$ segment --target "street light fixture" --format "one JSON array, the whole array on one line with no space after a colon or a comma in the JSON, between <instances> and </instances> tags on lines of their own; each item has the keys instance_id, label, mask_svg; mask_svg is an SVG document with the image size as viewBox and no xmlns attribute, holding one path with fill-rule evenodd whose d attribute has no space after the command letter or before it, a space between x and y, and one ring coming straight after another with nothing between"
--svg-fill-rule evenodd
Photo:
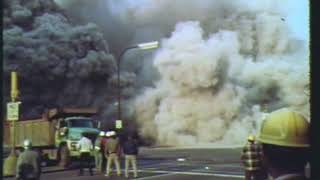
<instances>
[{"instance_id":1,"label":"street light fixture","mask_svg":"<svg viewBox=\"0 0 320 180\"><path fill-rule=\"evenodd\" d=\"M159 46L159 42L157 41L152 41L154 42L142 43L137 45L138 48L144 50L157 48Z\"/></svg>"},{"instance_id":2,"label":"street light fixture","mask_svg":"<svg viewBox=\"0 0 320 180\"><path fill-rule=\"evenodd\" d=\"M117 93L118 100L117 104L118 108L118 120L121 120L121 94L120 77L120 65L122 56L128 51L128 50L137 48L143 50L154 49L159 47L159 42L157 41L151 41L153 42L141 43L136 45L130 46L122 50L117 59L117 76L118 94Z\"/></svg>"}]
</instances>

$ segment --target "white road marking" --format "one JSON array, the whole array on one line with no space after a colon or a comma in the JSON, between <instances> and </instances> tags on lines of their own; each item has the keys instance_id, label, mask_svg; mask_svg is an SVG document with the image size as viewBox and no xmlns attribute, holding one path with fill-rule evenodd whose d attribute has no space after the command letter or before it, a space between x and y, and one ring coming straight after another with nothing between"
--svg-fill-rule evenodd
<instances>
[{"instance_id":1,"label":"white road marking","mask_svg":"<svg viewBox=\"0 0 320 180\"><path fill-rule=\"evenodd\" d=\"M239 178L243 178L246 176L240 175L236 175L221 173L212 173L196 172L191 172L175 171L171 171L155 170L139 170L137 171L142 172L159 173L167 173L169 175L179 174L188 175L195 175L208 176L225 177Z\"/></svg>"},{"instance_id":2,"label":"white road marking","mask_svg":"<svg viewBox=\"0 0 320 180\"><path fill-rule=\"evenodd\" d=\"M140 178L136 178L136 180L142 180L154 178L167 176L176 175L173 173L169 173L167 174L163 174L151 176L144 177Z\"/></svg>"},{"instance_id":3,"label":"white road marking","mask_svg":"<svg viewBox=\"0 0 320 180\"><path fill-rule=\"evenodd\" d=\"M243 167L241 164L215 164L211 166L216 167L241 167L239 168Z\"/></svg>"}]
</instances>

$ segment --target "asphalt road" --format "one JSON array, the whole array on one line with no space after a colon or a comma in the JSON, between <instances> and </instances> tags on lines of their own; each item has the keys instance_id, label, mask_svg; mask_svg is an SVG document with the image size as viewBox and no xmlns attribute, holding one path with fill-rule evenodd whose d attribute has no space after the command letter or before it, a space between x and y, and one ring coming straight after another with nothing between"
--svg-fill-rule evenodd
<instances>
[{"instance_id":1,"label":"asphalt road","mask_svg":"<svg viewBox=\"0 0 320 180\"><path fill-rule=\"evenodd\" d=\"M227 180L244 179L244 173L239 159L240 155L240 149L189 149L147 148L144 149L141 149L138 161L139 177L135 179L140 180L148 179L155 180L159 179L168 180L176 180L180 179L191 180L195 179L200 180L204 180L208 179L213 180ZM90 179L94 180L105 179L126 179L123 177L119 177L113 176L109 178L105 177L103 174L95 172L93 176L89 176L89 172L83 176L78 176L78 171L76 168L76 162L73 167L67 170L61 169L57 167L49 167L43 168L44 172L41 177L41 179L50 180ZM15 179L11 177L12 178L3 178L8 180ZM122 159L122 168L124 163Z\"/></svg>"},{"instance_id":2,"label":"asphalt road","mask_svg":"<svg viewBox=\"0 0 320 180\"><path fill-rule=\"evenodd\" d=\"M212 175L200 174L186 174L166 173L140 173L138 178L134 178L137 180L149 180L147 179L154 180L181 180L179 179L188 180L195 180L193 179L202 180L230 180L243 179L243 178L221 177ZM86 175L82 176L78 176L76 171L66 171L62 172L58 172L47 174L42 175L40 179L51 180L88 180L86 179L95 180L103 180L107 179L116 180L127 180L126 178L122 177L112 176L108 178L100 174L95 174L92 176ZM14 180L14 178L3 178L9 180ZM130 177L129 177L129 179L135 179Z\"/></svg>"}]
</instances>

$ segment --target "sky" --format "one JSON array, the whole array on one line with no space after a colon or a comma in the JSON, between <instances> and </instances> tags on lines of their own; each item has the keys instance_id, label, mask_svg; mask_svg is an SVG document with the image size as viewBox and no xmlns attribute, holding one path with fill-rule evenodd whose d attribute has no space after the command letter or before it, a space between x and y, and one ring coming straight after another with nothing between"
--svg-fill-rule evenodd
<instances>
[{"instance_id":1,"label":"sky","mask_svg":"<svg viewBox=\"0 0 320 180\"><path fill-rule=\"evenodd\" d=\"M290 2L291 7L288 7L288 11L293 15L288 19L289 26L292 27L292 32L293 30L294 35L300 39L307 40L309 43L309 1L307 0L291 0L291 4Z\"/></svg>"},{"instance_id":2,"label":"sky","mask_svg":"<svg viewBox=\"0 0 320 180\"><path fill-rule=\"evenodd\" d=\"M292 31L297 38L304 40L309 41L309 1L307 0L284 0L278 3L280 4L284 4L283 9L289 15L287 20L290 26ZM54 0L59 4L66 1L64 0ZM262 1L269 5L268 1ZM257 1L258 4L261 1Z\"/></svg>"}]
</instances>

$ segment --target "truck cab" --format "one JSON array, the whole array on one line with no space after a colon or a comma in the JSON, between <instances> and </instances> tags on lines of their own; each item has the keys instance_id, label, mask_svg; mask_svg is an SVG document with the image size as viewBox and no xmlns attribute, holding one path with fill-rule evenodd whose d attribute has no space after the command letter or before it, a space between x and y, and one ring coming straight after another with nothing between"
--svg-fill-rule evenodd
<instances>
[{"instance_id":1,"label":"truck cab","mask_svg":"<svg viewBox=\"0 0 320 180\"><path fill-rule=\"evenodd\" d=\"M79 158L80 154L79 150L77 149L78 145L78 142L81 138L83 133L94 143L100 131L99 129L95 127L95 124L92 118L96 113L96 110L92 109L84 109L66 108L61 109L53 109L47 113L48 119L52 119L51 120L55 126L54 137L54 145L57 152L55 158L49 158L52 159L57 159L60 163L61 166L66 166L69 162L71 158L75 159Z\"/></svg>"},{"instance_id":2,"label":"truck cab","mask_svg":"<svg viewBox=\"0 0 320 180\"><path fill-rule=\"evenodd\" d=\"M100 131L98 129L94 128L94 124L92 118L88 117L78 116L74 116L76 117L71 117L63 118L59 119L57 126L57 130L55 133L56 138L55 139L55 146L58 148L62 148L60 147L66 145L69 151L71 157L77 157L79 156L79 152L77 148L78 142L81 138L82 137L82 133L85 133L87 138L91 139L91 140L93 144Z\"/></svg>"},{"instance_id":3,"label":"truck cab","mask_svg":"<svg viewBox=\"0 0 320 180\"><path fill-rule=\"evenodd\" d=\"M40 151L44 160L57 160L61 166L67 166L72 158L78 158L80 154L77 145L83 133L94 142L100 131L95 126L93 118L97 113L97 109L87 108L56 108L45 111L42 115L43 116L36 119L21 119L14 124L10 121L5 121L3 125L4 133L4 147L11 147L13 142L17 142L14 145L16 149L22 149L24 140L28 139L32 141L33 147ZM15 136L13 136L13 130L15 130Z\"/></svg>"}]
</instances>

